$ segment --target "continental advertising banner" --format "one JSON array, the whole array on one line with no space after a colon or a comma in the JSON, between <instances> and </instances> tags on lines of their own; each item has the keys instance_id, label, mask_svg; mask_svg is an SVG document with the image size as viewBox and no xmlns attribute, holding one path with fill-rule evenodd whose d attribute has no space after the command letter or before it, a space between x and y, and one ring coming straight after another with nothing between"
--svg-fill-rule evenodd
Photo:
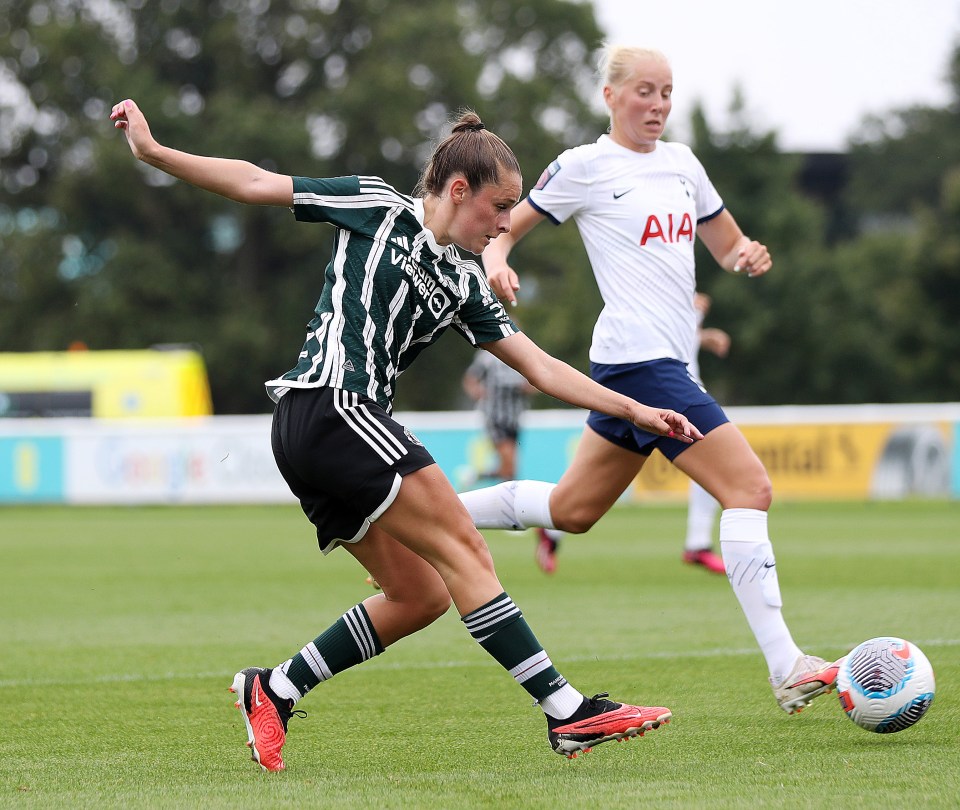
<instances>
[{"instance_id":1,"label":"continental advertising banner","mask_svg":"<svg viewBox=\"0 0 960 810\"><path fill-rule=\"evenodd\" d=\"M742 432L766 467L776 498L809 499L898 499L912 496L945 497L955 494L951 473L955 466L955 424L948 422L901 424L893 422L870 423L739 425ZM686 496L688 479L656 452L648 461L634 483L632 495L639 500L659 499L666 495Z\"/></svg>"}]
</instances>

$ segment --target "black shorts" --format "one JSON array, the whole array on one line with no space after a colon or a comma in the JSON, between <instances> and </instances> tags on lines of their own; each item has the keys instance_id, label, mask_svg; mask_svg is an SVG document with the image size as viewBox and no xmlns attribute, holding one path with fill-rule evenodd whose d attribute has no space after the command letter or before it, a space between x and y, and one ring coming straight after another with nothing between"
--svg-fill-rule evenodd
<instances>
[{"instance_id":1,"label":"black shorts","mask_svg":"<svg viewBox=\"0 0 960 810\"><path fill-rule=\"evenodd\" d=\"M670 409L682 414L704 434L729 421L724 411L698 380L690 375L685 364L676 359L660 359L646 362L623 364L605 364L591 363L591 377L604 386L652 407ZM654 448L659 449L671 462L690 445L679 440L661 436L640 429L622 419L591 411L586 422L595 432L612 443L641 455L650 455Z\"/></svg>"},{"instance_id":2,"label":"black shorts","mask_svg":"<svg viewBox=\"0 0 960 810\"><path fill-rule=\"evenodd\" d=\"M357 542L364 536L369 527L395 500L403 476L434 463L432 456L409 430L395 421L374 401L350 391L326 387L305 389L291 388L280 400L274 412L271 437L273 451L279 470L316 530L320 549L326 554L338 544Z\"/></svg>"},{"instance_id":3,"label":"black shorts","mask_svg":"<svg viewBox=\"0 0 960 810\"><path fill-rule=\"evenodd\" d=\"M486 430L491 442L495 444L505 441L517 442L519 435L519 422L514 422L486 421L485 426Z\"/></svg>"}]
</instances>

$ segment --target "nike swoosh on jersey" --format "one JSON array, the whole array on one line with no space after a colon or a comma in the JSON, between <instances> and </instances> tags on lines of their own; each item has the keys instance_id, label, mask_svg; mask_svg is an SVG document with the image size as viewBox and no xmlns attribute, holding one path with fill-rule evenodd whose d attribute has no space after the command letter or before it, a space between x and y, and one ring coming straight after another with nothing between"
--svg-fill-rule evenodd
<instances>
[{"instance_id":1,"label":"nike swoosh on jersey","mask_svg":"<svg viewBox=\"0 0 960 810\"><path fill-rule=\"evenodd\" d=\"M615 192L613 193L613 197L614 199L618 199L623 196L631 192L633 190L632 188L621 192Z\"/></svg>"}]
</instances>

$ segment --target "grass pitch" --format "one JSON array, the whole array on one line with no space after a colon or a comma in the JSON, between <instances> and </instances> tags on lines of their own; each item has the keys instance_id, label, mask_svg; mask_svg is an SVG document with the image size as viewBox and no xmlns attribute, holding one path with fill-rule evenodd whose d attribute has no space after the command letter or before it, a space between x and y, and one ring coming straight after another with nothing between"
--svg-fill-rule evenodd
<instances>
[{"instance_id":1,"label":"grass pitch","mask_svg":"<svg viewBox=\"0 0 960 810\"><path fill-rule=\"evenodd\" d=\"M562 673L583 692L609 691L615 699L671 706L674 722L627 744L608 743L572 762L548 750L542 716L524 692L470 638L452 610L435 625L318 688L300 703L310 717L291 721L284 774L264 774L249 760L243 724L227 688L238 668L281 662L370 592L353 557L341 552L322 559L307 521L295 507L183 508L3 508L0 523L0 807L241 807L420 808L741 807L956 807L960 788L960 504L955 503L777 505L770 520L788 623L801 648L828 657L841 655L867 637L890 634L907 638L922 647L937 671L937 694L930 712L917 726L892 736L866 733L843 716L834 694L819 699L800 716L780 712L766 682L765 666L726 580L679 563L684 507L618 507L586 536L566 539L557 575L547 578L533 567L533 534L488 533L500 576Z\"/></svg>"}]
</instances>

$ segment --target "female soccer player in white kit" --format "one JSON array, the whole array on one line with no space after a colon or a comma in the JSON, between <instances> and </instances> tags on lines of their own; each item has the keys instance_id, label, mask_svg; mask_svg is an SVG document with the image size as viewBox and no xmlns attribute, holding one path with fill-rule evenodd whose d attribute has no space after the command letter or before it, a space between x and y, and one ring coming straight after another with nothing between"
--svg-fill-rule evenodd
<instances>
[{"instance_id":1,"label":"female soccer player in white kit","mask_svg":"<svg viewBox=\"0 0 960 810\"><path fill-rule=\"evenodd\" d=\"M721 503L720 546L729 579L767 663L775 697L785 712L799 711L815 697L833 689L837 665L803 653L792 638L781 613L781 596L766 522L773 491L764 466L735 425L688 370L696 327L694 241L698 235L722 269L752 277L762 276L773 265L766 246L744 235L691 150L685 145L660 141L671 108L672 72L667 60L659 51L615 46L606 48L602 65L604 99L610 113L610 131L595 142L567 150L549 165L527 197L511 212L511 231L484 249L483 258L491 288L513 304L520 281L506 260L515 243L545 218L557 224L573 217L581 234L604 302L590 347L591 377L616 391L684 413L706 435L704 440L689 446L639 430L624 422L592 411L570 467L557 484L519 480L460 495L479 528L543 528L584 533L617 502L655 447Z\"/></svg>"}]
</instances>

